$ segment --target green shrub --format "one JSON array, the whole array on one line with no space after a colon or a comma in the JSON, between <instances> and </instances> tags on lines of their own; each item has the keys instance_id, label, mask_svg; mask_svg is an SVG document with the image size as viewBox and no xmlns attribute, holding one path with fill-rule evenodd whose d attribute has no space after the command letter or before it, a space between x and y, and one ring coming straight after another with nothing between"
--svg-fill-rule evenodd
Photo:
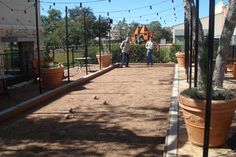
<instances>
[{"instance_id":1,"label":"green shrub","mask_svg":"<svg viewBox=\"0 0 236 157\"><path fill-rule=\"evenodd\" d=\"M131 51L130 58L130 62L137 63L142 63L146 62L146 57L147 59L146 55L146 51L147 51L145 47L145 45L131 45Z\"/></svg>"}]
</instances>

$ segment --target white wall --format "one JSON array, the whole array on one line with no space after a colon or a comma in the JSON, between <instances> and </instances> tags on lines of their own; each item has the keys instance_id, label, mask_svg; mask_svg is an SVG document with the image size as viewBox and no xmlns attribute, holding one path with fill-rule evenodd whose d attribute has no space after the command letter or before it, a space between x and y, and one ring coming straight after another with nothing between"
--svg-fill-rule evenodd
<instances>
[{"instance_id":1,"label":"white wall","mask_svg":"<svg viewBox=\"0 0 236 157\"><path fill-rule=\"evenodd\" d=\"M24 29L29 28L27 29L34 28L35 28L35 9L34 4L35 0L30 0L30 2L27 1L29 0L1 0L0 3L0 27L4 28L5 27L12 29ZM38 8L40 8L39 1L38 2ZM38 9L38 13L40 13L40 9ZM39 17L39 24L41 23ZM23 11L26 10L26 13ZM13 11L10 10L12 9Z\"/></svg>"},{"instance_id":2,"label":"white wall","mask_svg":"<svg viewBox=\"0 0 236 157\"><path fill-rule=\"evenodd\" d=\"M216 14L215 17L215 36L220 36L222 31L224 22L224 18L223 13L219 13L221 14ZM204 30L208 30L209 24L209 20L208 22L209 18L207 17L202 18L200 19ZM173 26L172 32L176 32L174 31L178 29L180 30L184 30L184 25L183 23L178 25Z\"/></svg>"}]
</instances>

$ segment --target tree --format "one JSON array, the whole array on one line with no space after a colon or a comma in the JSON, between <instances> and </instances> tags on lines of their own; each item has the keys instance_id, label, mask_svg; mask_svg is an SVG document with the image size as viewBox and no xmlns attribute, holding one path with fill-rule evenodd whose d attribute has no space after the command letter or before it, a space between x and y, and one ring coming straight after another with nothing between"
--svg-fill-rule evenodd
<instances>
[{"instance_id":1,"label":"tree","mask_svg":"<svg viewBox=\"0 0 236 157\"><path fill-rule=\"evenodd\" d=\"M58 46L62 44L63 42L63 37L58 34L62 34L61 30L62 32L61 26L63 25L63 21L62 19L60 10L52 9L48 11L48 16L41 16L42 22L42 24L45 30L46 38L46 45L56 45Z\"/></svg>"},{"instance_id":2,"label":"tree","mask_svg":"<svg viewBox=\"0 0 236 157\"><path fill-rule=\"evenodd\" d=\"M115 39L122 41L125 37L129 35L128 32L129 34L129 27L124 18L122 21L120 21L114 26L112 32L113 30Z\"/></svg>"},{"instance_id":3,"label":"tree","mask_svg":"<svg viewBox=\"0 0 236 157\"><path fill-rule=\"evenodd\" d=\"M228 63L228 58L230 50L230 45L232 37L236 24L236 1L232 0L229 0L228 3L228 12L226 17L225 20L222 32L220 39L219 47L218 48L217 55L214 72L213 75L213 81L214 85L218 87L218 88L222 88L223 86L224 75L224 71L226 67L227 61Z\"/></svg>"},{"instance_id":4,"label":"tree","mask_svg":"<svg viewBox=\"0 0 236 157\"><path fill-rule=\"evenodd\" d=\"M172 40L172 36L171 29L168 27L164 27L166 28L162 28L161 33L161 38L164 38L168 41L172 41L171 38Z\"/></svg>"},{"instance_id":5,"label":"tree","mask_svg":"<svg viewBox=\"0 0 236 157\"><path fill-rule=\"evenodd\" d=\"M197 26L199 27L198 34L199 38L198 39L198 58L199 62L198 67L198 80L197 84L199 88L203 88L204 90L206 83L206 72L207 66L205 61L206 57L206 49L204 49L204 34L202 24L200 20L201 19L196 19L196 8L193 0L184 0L184 5L187 21L189 23L190 23L191 11L192 8L193 16L193 40L195 40L195 35L196 37L195 31L196 27L195 23L197 22L194 20L198 20L199 25ZM193 48L194 50L194 47Z\"/></svg>"},{"instance_id":6,"label":"tree","mask_svg":"<svg viewBox=\"0 0 236 157\"><path fill-rule=\"evenodd\" d=\"M97 38L99 36L99 32L100 32L100 36L103 37L107 37L108 32L110 28L109 20L111 19L107 18L109 19L102 17L100 19L100 23L98 18L97 20L96 20L93 28L94 32Z\"/></svg>"},{"instance_id":7,"label":"tree","mask_svg":"<svg viewBox=\"0 0 236 157\"><path fill-rule=\"evenodd\" d=\"M153 38L153 40L158 41L162 38L162 27L159 21L153 21L148 25L149 31L154 33Z\"/></svg>"},{"instance_id":8,"label":"tree","mask_svg":"<svg viewBox=\"0 0 236 157\"><path fill-rule=\"evenodd\" d=\"M232 37L236 24L236 1L230 0L228 2L228 12L226 17L225 20L222 32L220 39L220 43L218 48L215 66L213 73L213 84L214 86L219 88L223 88L224 75L224 71L226 67L227 61L228 63L228 58L230 50L230 45ZM205 53L207 53L207 45L203 46L204 42L204 38L202 26L201 22L198 18L199 21L199 66L200 66L199 70L200 70L198 79L199 81L201 80L206 81L206 76L203 75L204 71L202 71L207 69L206 66L205 61L206 57ZM195 7L193 0L184 0L185 8L187 15L188 20L190 20L190 7L191 7L190 3L194 4L193 5L193 15L195 15L196 8ZM194 24L194 29L192 30L195 30L196 26ZM195 17L193 17L193 20L195 20ZM193 33L195 37L195 32L193 32ZM192 22L195 24L195 21ZM199 79L202 78L204 79Z\"/></svg>"},{"instance_id":9,"label":"tree","mask_svg":"<svg viewBox=\"0 0 236 157\"><path fill-rule=\"evenodd\" d=\"M129 24L129 30L128 34L133 34L138 26L140 26L140 23L134 22L133 22Z\"/></svg>"},{"instance_id":10,"label":"tree","mask_svg":"<svg viewBox=\"0 0 236 157\"><path fill-rule=\"evenodd\" d=\"M86 28L88 41L94 38L95 37L94 32L93 30L96 18L94 15L94 14L91 9L92 8L84 8L76 7L72 9L70 9L68 10L69 14L70 25L68 26L70 27L69 31L71 43L76 45L80 43L83 43L84 39L84 18L85 16Z\"/></svg>"}]
</instances>

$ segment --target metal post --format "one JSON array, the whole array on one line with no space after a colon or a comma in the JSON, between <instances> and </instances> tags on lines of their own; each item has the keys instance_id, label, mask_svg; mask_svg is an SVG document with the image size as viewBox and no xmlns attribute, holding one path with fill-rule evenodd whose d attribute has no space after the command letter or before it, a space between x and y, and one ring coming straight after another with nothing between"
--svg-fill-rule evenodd
<instances>
[{"instance_id":1,"label":"metal post","mask_svg":"<svg viewBox=\"0 0 236 157\"><path fill-rule=\"evenodd\" d=\"M111 53L112 55L112 66L114 63L113 62L113 53L111 51L111 27L112 19L109 18L109 35L108 33L109 37L108 35L109 41L109 53Z\"/></svg>"},{"instance_id":2,"label":"metal post","mask_svg":"<svg viewBox=\"0 0 236 157\"><path fill-rule=\"evenodd\" d=\"M213 56L214 38L214 32L215 14L215 0L210 0L209 3L209 21L208 40L208 58L207 77L207 82L206 97L206 101L205 120L205 125L204 138L203 157L208 157L209 138L210 134L210 130L211 114L211 109L212 91L212 82L213 60Z\"/></svg>"},{"instance_id":3,"label":"metal post","mask_svg":"<svg viewBox=\"0 0 236 157\"><path fill-rule=\"evenodd\" d=\"M184 28L185 26L184 30L185 29L184 31L185 35L184 33L185 39L185 68L187 76L187 83L189 79L188 75L189 77L188 67L189 65L188 60L189 62L188 58L189 59L188 55L189 57L189 25L186 13L185 14L185 21L184 21L185 23Z\"/></svg>"},{"instance_id":4,"label":"metal post","mask_svg":"<svg viewBox=\"0 0 236 157\"><path fill-rule=\"evenodd\" d=\"M68 10L67 5L65 9L66 19L65 17L66 23L66 44L67 58L67 68L68 82L70 82L70 71L69 68L70 70L69 59L69 48L68 43L69 45L68 40L68 17L67 12L68 14Z\"/></svg>"},{"instance_id":5,"label":"metal post","mask_svg":"<svg viewBox=\"0 0 236 157\"><path fill-rule=\"evenodd\" d=\"M52 47L53 53L53 59L55 62L55 46Z\"/></svg>"},{"instance_id":6,"label":"metal post","mask_svg":"<svg viewBox=\"0 0 236 157\"><path fill-rule=\"evenodd\" d=\"M198 67L198 42L199 38L198 37L199 33L198 28L199 30L199 20L198 22L199 18L199 0L196 0L196 17L195 21L196 19L195 23L196 27L195 28L195 64L194 79L194 87L197 87Z\"/></svg>"},{"instance_id":7,"label":"metal post","mask_svg":"<svg viewBox=\"0 0 236 157\"><path fill-rule=\"evenodd\" d=\"M189 74L189 88L193 87L192 86L192 61L193 47L193 15L192 6L191 4L190 11L190 48L189 63L189 69L190 67Z\"/></svg>"},{"instance_id":8,"label":"metal post","mask_svg":"<svg viewBox=\"0 0 236 157\"><path fill-rule=\"evenodd\" d=\"M85 58L86 72L86 76L88 73L88 69L87 65L88 61L87 59L88 55L87 46L87 36L86 21L86 11L84 11L84 15L83 19L84 25L84 38L85 52Z\"/></svg>"},{"instance_id":9,"label":"metal post","mask_svg":"<svg viewBox=\"0 0 236 157\"><path fill-rule=\"evenodd\" d=\"M72 63L74 69L74 48L76 47L72 46Z\"/></svg>"},{"instance_id":10,"label":"metal post","mask_svg":"<svg viewBox=\"0 0 236 157\"><path fill-rule=\"evenodd\" d=\"M35 12L36 26L36 34L37 46L38 60L38 68L39 82L39 89L41 95L42 92L41 81L41 77L40 64L41 66L40 59L40 51L39 38L39 34L38 19L38 2L39 1L35 0Z\"/></svg>"},{"instance_id":11,"label":"metal post","mask_svg":"<svg viewBox=\"0 0 236 157\"><path fill-rule=\"evenodd\" d=\"M100 64L99 65L101 70L101 15L99 15L99 60Z\"/></svg>"}]
</instances>

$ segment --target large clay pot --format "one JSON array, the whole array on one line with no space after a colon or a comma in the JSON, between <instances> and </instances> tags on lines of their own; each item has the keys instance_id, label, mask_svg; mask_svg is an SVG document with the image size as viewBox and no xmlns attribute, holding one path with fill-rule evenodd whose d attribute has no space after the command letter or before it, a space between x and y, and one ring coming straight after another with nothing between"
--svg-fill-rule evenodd
<instances>
[{"instance_id":1,"label":"large clay pot","mask_svg":"<svg viewBox=\"0 0 236 157\"><path fill-rule=\"evenodd\" d=\"M185 67L185 53L181 52L178 52L175 54L178 62L179 67Z\"/></svg>"},{"instance_id":2,"label":"large clay pot","mask_svg":"<svg viewBox=\"0 0 236 157\"><path fill-rule=\"evenodd\" d=\"M111 63L112 55L110 54L105 54L101 55L101 65L103 68L109 66ZM96 55L96 57L98 61L99 65L100 63L100 55Z\"/></svg>"},{"instance_id":3,"label":"large clay pot","mask_svg":"<svg viewBox=\"0 0 236 157\"><path fill-rule=\"evenodd\" d=\"M234 79L236 79L236 64L235 62L232 66L232 71Z\"/></svg>"},{"instance_id":4,"label":"large clay pot","mask_svg":"<svg viewBox=\"0 0 236 157\"><path fill-rule=\"evenodd\" d=\"M56 67L54 68L41 68L41 75L43 83L43 85L45 88L49 88L49 89L57 87L61 85L63 77L64 69L64 67Z\"/></svg>"},{"instance_id":5,"label":"large clay pot","mask_svg":"<svg viewBox=\"0 0 236 157\"><path fill-rule=\"evenodd\" d=\"M212 102L210 131L209 146L212 147L218 147L224 144L227 138L228 131L230 127L234 113L236 105L236 98L228 100L213 100ZM198 100L192 99L182 95L180 95L179 98L179 103L182 109L189 139L192 143L201 146L203 146L204 141L204 137L205 109L205 105L206 101L204 100Z\"/></svg>"}]
</instances>

